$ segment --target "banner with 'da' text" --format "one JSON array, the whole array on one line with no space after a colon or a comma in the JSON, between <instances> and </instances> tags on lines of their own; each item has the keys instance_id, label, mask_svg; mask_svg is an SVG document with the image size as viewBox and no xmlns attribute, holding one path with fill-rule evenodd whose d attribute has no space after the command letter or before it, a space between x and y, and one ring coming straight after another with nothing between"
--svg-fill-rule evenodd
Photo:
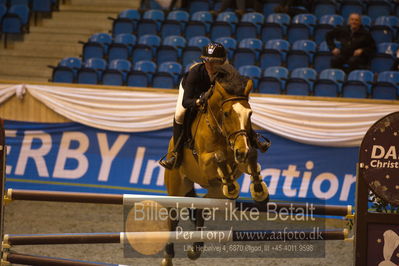
<instances>
[{"instance_id":1,"label":"banner with 'da' text","mask_svg":"<svg viewBox=\"0 0 399 266\"><path fill-rule=\"evenodd\" d=\"M7 188L54 190L86 192L166 194L163 177L164 170L157 162L165 153L172 133L170 129L138 133L125 133L100 130L75 123L37 123L5 121L7 156L6 168ZM264 154L259 154L259 161L262 167L262 174L269 188L271 199L294 202L305 201L324 201L328 204L348 205L354 203L355 185L355 177L358 148L339 148L312 146L291 141L265 131L260 132L272 140L272 147ZM239 180L242 197L250 197L249 189L250 179L246 174ZM207 191L199 188L199 194Z\"/></svg>"}]
</instances>

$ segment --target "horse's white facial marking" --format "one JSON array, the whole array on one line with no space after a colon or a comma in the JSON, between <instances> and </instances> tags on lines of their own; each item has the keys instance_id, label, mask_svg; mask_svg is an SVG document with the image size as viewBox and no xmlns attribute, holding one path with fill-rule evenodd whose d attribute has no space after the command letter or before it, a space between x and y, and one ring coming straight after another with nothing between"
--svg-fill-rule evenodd
<instances>
[{"instance_id":1,"label":"horse's white facial marking","mask_svg":"<svg viewBox=\"0 0 399 266\"><path fill-rule=\"evenodd\" d=\"M232 105L233 110L236 112L239 118L240 124L240 129L243 130L244 130L250 115L252 109L244 107L241 103L236 103ZM248 145L246 137L245 139L245 144L248 149Z\"/></svg>"}]
</instances>

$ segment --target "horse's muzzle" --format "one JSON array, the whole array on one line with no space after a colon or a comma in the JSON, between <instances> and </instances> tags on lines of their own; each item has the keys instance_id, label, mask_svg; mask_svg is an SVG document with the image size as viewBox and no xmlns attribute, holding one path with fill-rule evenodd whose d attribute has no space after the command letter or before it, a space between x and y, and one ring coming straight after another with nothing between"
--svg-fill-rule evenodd
<instances>
[{"instance_id":1,"label":"horse's muzzle","mask_svg":"<svg viewBox=\"0 0 399 266\"><path fill-rule=\"evenodd\" d=\"M248 157L248 151L246 150L235 149L234 152L235 159L237 163L245 163L247 161Z\"/></svg>"}]
</instances>

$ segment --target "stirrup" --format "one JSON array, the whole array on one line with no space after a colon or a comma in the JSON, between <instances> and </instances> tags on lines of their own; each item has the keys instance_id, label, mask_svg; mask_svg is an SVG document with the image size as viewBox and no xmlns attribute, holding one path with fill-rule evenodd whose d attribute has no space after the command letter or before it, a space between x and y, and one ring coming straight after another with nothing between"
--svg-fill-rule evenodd
<instances>
[{"instance_id":1,"label":"stirrup","mask_svg":"<svg viewBox=\"0 0 399 266\"><path fill-rule=\"evenodd\" d=\"M257 148L263 153L267 151L270 147L271 145L271 141L262 135L258 133L256 133L255 141L256 143ZM259 139L259 137L263 138L263 141Z\"/></svg>"},{"instance_id":2,"label":"stirrup","mask_svg":"<svg viewBox=\"0 0 399 266\"><path fill-rule=\"evenodd\" d=\"M163 167L170 170L171 169L173 169L175 167L177 159L177 154L176 152L172 152L172 156L170 158L166 158L166 156L169 154L165 154L159 161L159 164Z\"/></svg>"}]
</instances>

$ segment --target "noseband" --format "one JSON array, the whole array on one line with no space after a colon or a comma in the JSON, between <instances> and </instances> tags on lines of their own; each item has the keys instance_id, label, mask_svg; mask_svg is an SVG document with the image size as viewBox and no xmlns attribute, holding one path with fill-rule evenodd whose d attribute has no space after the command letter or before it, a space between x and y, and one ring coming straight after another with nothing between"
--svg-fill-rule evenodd
<instances>
[{"instance_id":1,"label":"noseband","mask_svg":"<svg viewBox=\"0 0 399 266\"><path fill-rule=\"evenodd\" d=\"M246 130L242 129L235 131L232 133L228 135L226 134L216 118L216 117L207 103L207 107L208 111L211 115L217 126L217 127L216 131L223 136L226 140L231 149L233 150L235 145L236 139L240 136L244 136L248 139L248 134ZM231 101L248 101L248 97L242 96L236 96L238 97L233 97L223 100L220 108L222 112L222 109L224 104ZM233 139L232 143L230 140L233 138ZM208 122L208 125L212 128Z\"/></svg>"}]
</instances>

